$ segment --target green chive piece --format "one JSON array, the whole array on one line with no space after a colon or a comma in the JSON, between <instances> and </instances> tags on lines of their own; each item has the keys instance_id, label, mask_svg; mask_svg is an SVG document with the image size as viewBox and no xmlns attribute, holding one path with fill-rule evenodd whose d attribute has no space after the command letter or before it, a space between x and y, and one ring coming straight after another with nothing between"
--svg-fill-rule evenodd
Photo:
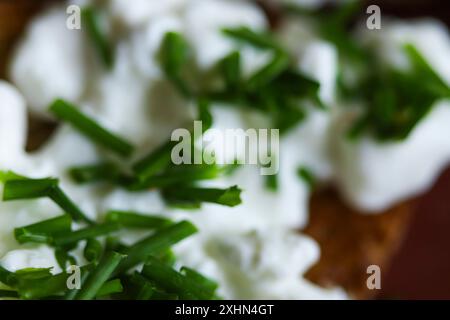
<instances>
[{"instance_id":1,"label":"green chive piece","mask_svg":"<svg viewBox=\"0 0 450 320\"><path fill-rule=\"evenodd\" d=\"M255 90L264 86L268 84L272 81L284 71L289 67L289 57L284 54L276 54L272 60L265 66L260 70L255 73L249 80L247 84L250 90Z\"/></svg>"},{"instance_id":2,"label":"green chive piece","mask_svg":"<svg viewBox=\"0 0 450 320\"><path fill-rule=\"evenodd\" d=\"M85 257L87 261L91 262L99 260L102 254L103 249L101 243L97 240L94 238L89 238L87 241L83 252Z\"/></svg>"},{"instance_id":3,"label":"green chive piece","mask_svg":"<svg viewBox=\"0 0 450 320\"><path fill-rule=\"evenodd\" d=\"M59 187L57 179L27 179L23 178L18 180L9 180L5 182L3 193L3 200L6 201L41 198L42 197L47 197L54 201L55 203L76 221L83 221L91 225L93 222L85 216L83 212L77 207Z\"/></svg>"},{"instance_id":4,"label":"green chive piece","mask_svg":"<svg viewBox=\"0 0 450 320\"><path fill-rule=\"evenodd\" d=\"M7 180L4 186L3 196L3 200L6 201L26 199L34 199L49 196L51 190L55 188L58 184L58 179L21 179L19 180Z\"/></svg>"},{"instance_id":5,"label":"green chive piece","mask_svg":"<svg viewBox=\"0 0 450 320\"><path fill-rule=\"evenodd\" d=\"M14 229L15 239L21 244L29 242L44 243L51 243L52 237L56 234L60 234L72 231L71 230L72 218L68 215L64 215L47 220L30 225Z\"/></svg>"},{"instance_id":6,"label":"green chive piece","mask_svg":"<svg viewBox=\"0 0 450 320\"><path fill-rule=\"evenodd\" d=\"M197 229L194 225L187 221L182 221L180 222L158 231L154 234L142 240L125 250L127 257L121 264L118 269L119 272L125 271L133 267L139 263L145 261L148 256L152 254L156 254L169 248L173 245L190 236L197 232Z\"/></svg>"},{"instance_id":7,"label":"green chive piece","mask_svg":"<svg viewBox=\"0 0 450 320\"><path fill-rule=\"evenodd\" d=\"M227 90L235 91L239 88L241 80L241 59L239 51L234 51L227 56L219 63L219 67L225 82Z\"/></svg>"},{"instance_id":8,"label":"green chive piece","mask_svg":"<svg viewBox=\"0 0 450 320\"><path fill-rule=\"evenodd\" d=\"M317 182L316 179L315 175L309 169L305 167L300 167L297 172L298 176L307 184L311 191L312 190L315 188Z\"/></svg>"},{"instance_id":9,"label":"green chive piece","mask_svg":"<svg viewBox=\"0 0 450 320\"><path fill-rule=\"evenodd\" d=\"M210 102L208 99L204 98L200 98L199 100L198 98L197 105L198 109L199 119L202 123L202 128L203 132L204 132L211 128L213 123L213 118L211 113L210 112Z\"/></svg>"},{"instance_id":10,"label":"green chive piece","mask_svg":"<svg viewBox=\"0 0 450 320\"><path fill-rule=\"evenodd\" d=\"M69 254L68 250L64 248L56 248L55 251L55 257L57 261L59 266L64 270L66 269L68 265L77 265L77 263L76 258Z\"/></svg>"},{"instance_id":11,"label":"green chive piece","mask_svg":"<svg viewBox=\"0 0 450 320\"><path fill-rule=\"evenodd\" d=\"M116 223L106 223L92 226L82 229L63 235L54 237L54 245L59 246L65 246L73 244L79 241L97 237L107 235L116 231L120 229L120 225Z\"/></svg>"},{"instance_id":12,"label":"green chive piece","mask_svg":"<svg viewBox=\"0 0 450 320\"><path fill-rule=\"evenodd\" d=\"M242 190L235 186L225 189L206 188L186 187L171 188L163 190L163 195L166 200L174 205L181 204L181 205L186 204L199 205L204 202L214 203L231 207L237 206L242 203L240 195Z\"/></svg>"},{"instance_id":13,"label":"green chive piece","mask_svg":"<svg viewBox=\"0 0 450 320\"><path fill-rule=\"evenodd\" d=\"M98 164L76 167L69 169L69 174L74 181L80 184L102 181L114 181L118 179L120 175L120 171L118 167L111 163L102 163Z\"/></svg>"},{"instance_id":14,"label":"green chive piece","mask_svg":"<svg viewBox=\"0 0 450 320\"><path fill-rule=\"evenodd\" d=\"M0 170L0 182L3 183L7 182L9 180L15 180L26 179L26 178L12 171L4 171Z\"/></svg>"},{"instance_id":15,"label":"green chive piece","mask_svg":"<svg viewBox=\"0 0 450 320\"><path fill-rule=\"evenodd\" d=\"M138 176L140 180L145 180L153 176L158 173L165 168L171 163L171 152L173 148L177 142L170 141L165 143L155 150L150 153L141 160L136 163L133 167L134 173Z\"/></svg>"},{"instance_id":16,"label":"green chive piece","mask_svg":"<svg viewBox=\"0 0 450 320\"><path fill-rule=\"evenodd\" d=\"M0 290L0 298L3 299L15 298L19 298L19 295L17 291L9 290Z\"/></svg>"},{"instance_id":17,"label":"green chive piece","mask_svg":"<svg viewBox=\"0 0 450 320\"><path fill-rule=\"evenodd\" d=\"M185 39L180 34L173 32L167 32L164 37L161 49L160 56L161 63L166 76L174 85L183 96L187 97L191 96L191 91L186 82L182 78L182 70L184 65L188 62L190 49Z\"/></svg>"},{"instance_id":18,"label":"green chive piece","mask_svg":"<svg viewBox=\"0 0 450 320\"><path fill-rule=\"evenodd\" d=\"M93 224L93 221L88 218L80 209L63 191L60 187L56 187L50 190L48 197L51 199L62 209L68 214L76 221L82 221L88 224Z\"/></svg>"},{"instance_id":19,"label":"green chive piece","mask_svg":"<svg viewBox=\"0 0 450 320\"><path fill-rule=\"evenodd\" d=\"M149 257L142 271L142 275L146 278L155 283L157 287L161 287L168 292L179 295L181 299L196 299L207 300L213 298L209 288L204 288L201 283L199 283L195 280L180 273L153 257Z\"/></svg>"},{"instance_id":20,"label":"green chive piece","mask_svg":"<svg viewBox=\"0 0 450 320\"><path fill-rule=\"evenodd\" d=\"M141 181L136 181L127 186L128 189L133 191L146 190L152 188L165 188L182 184L190 184L195 181L210 180L225 174L226 168L215 166L217 165L205 165L207 164L197 165L177 165L171 166L161 173Z\"/></svg>"},{"instance_id":21,"label":"green chive piece","mask_svg":"<svg viewBox=\"0 0 450 320\"><path fill-rule=\"evenodd\" d=\"M99 57L107 68L111 69L113 65L113 51L100 25L100 19L99 14L95 8L91 7L85 7L82 11L82 15L83 27L86 27L88 35L96 50Z\"/></svg>"},{"instance_id":22,"label":"green chive piece","mask_svg":"<svg viewBox=\"0 0 450 320\"><path fill-rule=\"evenodd\" d=\"M53 276L49 275L40 278L30 279L24 278L20 278L16 287L22 299L38 299L47 297L64 292L67 289L66 284L68 276L66 273L62 273Z\"/></svg>"},{"instance_id":23,"label":"green chive piece","mask_svg":"<svg viewBox=\"0 0 450 320\"><path fill-rule=\"evenodd\" d=\"M223 29L223 33L228 36L247 43L258 48L263 49L272 49L278 51L284 51L279 44L275 42L273 38L267 33L259 32L254 31L247 27L243 26L244 27L232 28L227 28Z\"/></svg>"},{"instance_id":24,"label":"green chive piece","mask_svg":"<svg viewBox=\"0 0 450 320\"><path fill-rule=\"evenodd\" d=\"M107 149L116 153L121 156L127 157L132 154L134 147L128 142L99 125L96 121L84 114L76 107L68 102L61 99L57 99L52 104L48 110L59 119L70 124L81 133L96 143Z\"/></svg>"},{"instance_id":25,"label":"green chive piece","mask_svg":"<svg viewBox=\"0 0 450 320\"><path fill-rule=\"evenodd\" d=\"M180 273L191 280L196 283L201 287L209 291L210 295L213 296L218 288L218 283L213 280L190 268L184 266L180 269Z\"/></svg>"},{"instance_id":26,"label":"green chive piece","mask_svg":"<svg viewBox=\"0 0 450 320\"><path fill-rule=\"evenodd\" d=\"M12 272L0 266L0 282L6 285L11 287L14 286L16 279L15 274Z\"/></svg>"},{"instance_id":27,"label":"green chive piece","mask_svg":"<svg viewBox=\"0 0 450 320\"><path fill-rule=\"evenodd\" d=\"M98 291L95 297L98 298L104 297L113 294L120 293L123 291L123 287L121 282L120 279L115 279L109 281L102 285L102 286Z\"/></svg>"},{"instance_id":28,"label":"green chive piece","mask_svg":"<svg viewBox=\"0 0 450 320\"><path fill-rule=\"evenodd\" d=\"M172 224L172 221L166 218L158 216L137 213L133 212L117 211L109 211L106 215L105 222L112 223L116 223L124 227L130 228L149 229L160 229L168 226Z\"/></svg>"},{"instance_id":29,"label":"green chive piece","mask_svg":"<svg viewBox=\"0 0 450 320\"><path fill-rule=\"evenodd\" d=\"M95 298L99 291L118 267L120 263L126 256L115 252L110 252L105 255L94 270L91 272L83 285L76 295L74 300L90 300Z\"/></svg>"}]
</instances>

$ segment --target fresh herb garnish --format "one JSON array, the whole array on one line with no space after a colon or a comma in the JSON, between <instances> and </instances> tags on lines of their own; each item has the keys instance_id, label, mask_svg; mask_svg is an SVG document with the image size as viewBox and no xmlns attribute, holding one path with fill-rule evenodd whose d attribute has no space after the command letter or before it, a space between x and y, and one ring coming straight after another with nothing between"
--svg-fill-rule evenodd
<instances>
[{"instance_id":1,"label":"fresh herb garnish","mask_svg":"<svg viewBox=\"0 0 450 320\"><path fill-rule=\"evenodd\" d=\"M161 64L166 76L174 85L183 96L187 97L191 97L191 90L188 86L186 81L183 78L183 67L188 62L190 49L185 39L179 33L173 32L168 32L164 37L160 53Z\"/></svg>"},{"instance_id":2,"label":"fresh herb garnish","mask_svg":"<svg viewBox=\"0 0 450 320\"><path fill-rule=\"evenodd\" d=\"M83 27L86 27L88 35L96 50L97 54L107 69L112 69L114 61L113 56L113 50L109 42L105 33L102 29L100 22L100 16L98 11L93 7L86 7L82 9L82 15Z\"/></svg>"},{"instance_id":3,"label":"fresh herb garnish","mask_svg":"<svg viewBox=\"0 0 450 320\"><path fill-rule=\"evenodd\" d=\"M49 108L50 112L59 119L68 123L78 130L79 132L87 137L97 144L122 156L127 157L131 155L134 149L134 147L128 142L99 125L96 121L84 114L76 107L68 102L61 99L58 99L53 102Z\"/></svg>"},{"instance_id":4,"label":"fresh herb garnish","mask_svg":"<svg viewBox=\"0 0 450 320\"><path fill-rule=\"evenodd\" d=\"M74 298L76 300L87 300L94 299L103 286L118 267L120 263L127 256L114 252L110 252L104 256L96 267L92 270L80 289L77 293Z\"/></svg>"},{"instance_id":5,"label":"fresh herb garnish","mask_svg":"<svg viewBox=\"0 0 450 320\"><path fill-rule=\"evenodd\" d=\"M71 230L72 218L68 215L63 215L58 217L47 220L26 226L14 229L14 234L17 241L21 244L29 242L40 243L51 243L55 235L70 232Z\"/></svg>"},{"instance_id":6,"label":"fresh herb garnish","mask_svg":"<svg viewBox=\"0 0 450 320\"><path fill-rule=\"evenodd\" d=\"M231 207L237 206L242 203L240 196L242 190L235 186L225 189L209 188L187 187L181 187L164 189L162 192L163 196L170 204L178 206L183 206L187 205L196 208L200 207L201 203L204 202L214 203Z\"/></svg>"},{"instance_id":7,"label":"fresh herb garnish","mask_svg":"<svg viewBox=\"0 0 450 320\"><path fill-rule=\"evenodd\" d=\"M3 196L3 201L7 201L39 198L48 197L75 220L85 222L89 224L94 223L89 219L84 214L61 189L57 179L34 179L22 178L18 180L7 180L4 185Z\"/></svg>"}]
</instances>

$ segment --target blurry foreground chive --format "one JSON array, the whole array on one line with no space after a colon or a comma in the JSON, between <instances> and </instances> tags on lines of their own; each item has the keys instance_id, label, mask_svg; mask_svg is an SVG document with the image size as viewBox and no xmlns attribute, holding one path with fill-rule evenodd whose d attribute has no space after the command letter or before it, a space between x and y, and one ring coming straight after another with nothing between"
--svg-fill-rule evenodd
<instances>
[{"instance_id":1,"label":"blurry foreground chive","mask_svg":"<svg viewBox=\"0 0 450 320\"><path fill-rule=\"evenodd\" d=\"M99 57L104 64L106 68L111 69L113 65L114 61L113 56L113 51L105 33L101 27L99 13L95 8L91 7L85 7L82 11L82 17L83 25L87 30L88 35L91 41L95 47L95 49Z\"/></svg>"},{"instance_id":2,"label":"blurry foreground chive","mask_svg":"<svg viewBox=\"0 0 450 320\"><path fill-rule=\"evenodd\" d=\"M15 238L18 242L22 244L27 242L46 243L51 243L52 237L56 234L60 234L72 231L71 230L72 218L68 215L63 215L58 217L47 220L26 226L14 229Z\"/></svg>"},{"instance_id":3,"label":"blurry foreground chive","mask_svg":"<svg viewBox=\"0 0 450 320\"><path fill-rule=\"evenodd\" d=\"M198 281L200 276L197 274L198 277L194 278L185 275L177 271L153 257L149 257L142 271L143 276L163 289L168 292L176 294L182 299L198 299L205 300L212 299L214 295L214 290L211 290L211 287L209 282L205 288L205 278L201 275L202 281Z\"/></svg>"},{"instance_id":4,"label":"blurry foreground chive","mask_svg":"<svg viewBox=\"0 0 450 320\"><path fill-rule=\"evenodd\" d=\"M117 268L120 263L125 257L124 255L114 252L110 252L104 256L96 267L89 274L85 282L81 288L75 296L75 300L87 300L94 299L99 291L106 282Z\"/></svg>"},{"instance_id":5,"label":"blurry foreground chive","mask_svg":"<svg viewBox=\"0 0 450 320\"><path fill-rule=\"evenodd\" d=\"M317 183L316 178L312 172L308 168L304 167L299 167L297 171L298 176L303 180L310 189L311 190L313 190Z\"/></svg>"},{"instance_id":6,"label":"blurry foreground chive","mask_svg":"<svg viewBox=\"0 0 450 320\"><path fill-rule=\"evenodd\" d=\"M289 57L285 54L276 54L270 62L261 69L254 74L249 80L247 86L252 90L262 87L268 84L272 81L284 71L289 67Z\"/></svg>"},{"instance_id":7,"label":"blurry foreground chive","mask_svg":"<svg viewBox=\"0 0 450 320\"><path fill-rule=\"evenodd\" d=\"M119 177L120 173L118 167L111 163L105 161L105 163L76 167L74 167L69 170L69 174L74 181L81 184L86 183L101 181L114 181Z\"/></svg>"},{"instance_id":8,"label":"blurry foreground chive","mask_svg":"<svg viewBox=\"0 0 450 320\"><path fill-rule=\"evenodd\" d=\"M50 194L53 189L58 186L58 179L30 179L10 180L6 181L4 188L3 195L3 200L5 201L25 199L33 199L37 198L46 197Z\"/></svg>"},{"instance_id":9,"label":"blurry foreground chive","mask_svg":"<svg viewBox=\"0 0 450 320\"><path fill-rule=\"evenodd\" d=\"M180 273L203 288L204 288L205 291L208 290L210 295L213 296L218 288L218 283L206 277L197 271L187 267L183 267L180 269Z\"/></svg>"},{"instance_id":10,"label":"blurry foreground chive","mask_svg":"<svg viewBox=\"0 0 450 320\"><path fill-rule=\"evenodd\" d=\"M171 225L172 221L166 218L160 217L158 216L146 215L133 212L117 211L110 211L106 214L105 221L109 223L116 223L124 227L130 228L153 229L159 229Z\"/></svg>"},{"instance_id":11,"label":"blurry foreground chive","mask_svg":"<svg viewBox=\"0 0 450 320\"><path fill-rule=\"evenodd\" d=\"M59 119L68 123L78 130L82 134L103 147L122 156L126 157L130 156L134 149L132 145L120 137L112 133L98 124L96 121L84 114L76 107L68 102L61 99L58 99L53 102L49 108L50 112Z\"/></svg>"},{"instance_id":12,"label":"blurry foreground chive","mask_svg":"<svg viewBox=\"0 0 450 320\"><path fill-rule=\"evenodd\" d=\"M189 48L187 42L179 33L173 32L167 32L164 37L160 53L160 58L163 69L167 78L170 80L183 96L188 97L192 94L191 93L186 81L182 79L183 66L188 62L189 56Z\"/></svg>"},{"instance_id":13,"label":"blurry foreground chive","mask_svg":"<svg viewBox=\"0 0 450 320\"><path fill-rule=\"evenodd\" d=\"M219 64L219 67L225 82L227 89L233 91L237 90L239 87L241 79L241 59L239 51L234 51L223 59Z\"/></svg>"},{"instance_id":14,"label":"blurry foreground chive","mask_svg":"<svg viewBox=\"0 0 450 320\"><path fill-rule=\"evenodd\" d=\"M0 299L9 298L19 298L19 293L18 295L17 291L9 290L0 290Z\"/></svg>"},{"instance_id":15,"label":"blurry foreground chive","mask_svg":"<svg viewBox=\"0 0 450 320\"><path fill-rule=\"evenodd\" d=\"M149 255L156 254L169 248L173 245L190 236L197 232L197 228L188 221L182 221L180 222L158 231L154 234L138 242L125 250L124 253L128 256L122 262L118 269L118 272L123 272L146 260Z\"/></svg>"},{"instance_id":16,"label":"blurry foreground chive","mask_svg":"<svg viewBox=\"0 0 450 320\"><path fill-rule=\"evenodd\" d=\"M173 146L175 146L177 142L169 141L160 146L155 150L151 152L146 156L139 161L133 166L133 170L140 180L144 180L149 178L153 176L158 173L165 168L171 163L171 153Z\"/></svg>"},{"instance_id":17,"label":"blurry foreground chive","mask_svg":"<svg viewBox=\"0 0 450 320\"><path fill-rule=\"evenodd\" d=\"M281 47L269 34L260 32L253 31L253 30L247 27L243 26L244 27L232 28L227 28L223 29L223 33L228 36L238 40L243 41L251 45L261 49L272 49L278 51L284 51Z\"/></svg>"},{"instance_id":18,"label":"blurry foreground chive","mask_svg":"<svg viewBox=\"0 0 450 320\"><path fill-rule=\"evenodd\" d=\"M86 244L83 253L86 260L90 262L99 260L102 254L102 246L100 242L94 238L89 238L86 242Z\"/></svg>"},{"instance_id":19,"label":"blurry foreground chive","mask_svg":"<svg viewBox=\"0 0 450 320\"><path fill-rule=\"evenodd\" d=\"M106 223L92 226L69 233L63 235L55 236L54 239L54 245L59 246L65 246L73 244L79 241L97 237L107 235L120 229L120 225L116 223Z\"/></svg>"},{"instance_id":20,"label":"blurry foreground chive","mask_svg":"<svg viewBox=\"0 0 450 320\"><path fill-rule=\"evenodd\" d=\"M123 291L123 287L121 282L119 279L115 279L107 282L103 284L96 294L96 298L99 298L111 295L111 294L120 293Z\"/></svg>"},{"instance_id":21,"label":"blurry foreground chive","mask_svg":"<svg viewBox=\"0 0 450 320\"><path fill-rule=\"evenodd\" d=\"M3 201L20 200L47 197L54 201L55 203L76 221L82 221L92 225L93 222L85 216L81 210L77 207L59 187L57 179L21 179L17 180L9 180L5 182L3 193Z\"/></svg>"},{"instance_id":22,"label":"blurry foreground chive","mask_svg":"<svg viewBox=\"0 0 450 320\"><path fill-rule=\"evenodd\" d=\"M235 186L225 189L207 188L185 187L178 187L168 188L163 190L163 197L170 203L176 205L186 205L200 206L202 202L214 203L231 207L237 206L242 203L240 196L242 190Z\"/></svg>"}]
</instances>

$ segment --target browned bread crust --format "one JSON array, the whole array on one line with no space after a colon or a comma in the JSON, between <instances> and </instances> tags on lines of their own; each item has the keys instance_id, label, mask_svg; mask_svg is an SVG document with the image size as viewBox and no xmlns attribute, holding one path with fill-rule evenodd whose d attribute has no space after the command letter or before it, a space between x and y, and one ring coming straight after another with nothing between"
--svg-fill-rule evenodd
<instances>
[{"instance_id":1,"label":"browned bread crust","mask_svg":"<svg viewBox=\"0 0 450 320\"><path fill-rule=\"evenodd\" d=\"M333 188L329 188L316 192L313 196L310 203L310 221L304 232L317 240L321 248L321 257L319 263L312 267L306 275L308 279L322 286L327 287L339 285L345 288L354 298L370 298L375 296L378 290L368 290L366 283L368 277L367 267L374 264L380 266L382 275L387 272L390 258L400 245L409 224L409 220L412 214L414 204L414 200L403 202L380 214L371 215L362 213L350 208Z\"/></svg>"}]
</instances>

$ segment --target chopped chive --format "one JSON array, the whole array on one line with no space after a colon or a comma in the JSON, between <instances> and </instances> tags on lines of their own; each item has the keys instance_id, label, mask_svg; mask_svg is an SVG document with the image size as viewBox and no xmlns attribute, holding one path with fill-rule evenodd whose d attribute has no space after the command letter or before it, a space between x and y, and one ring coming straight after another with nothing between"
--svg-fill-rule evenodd
<instances>
[{"instance_id":1,"label":"chopped chive","mask_svg":"<svg viewBox=\"0 0 450 320\"><path fill-rule=\"evenodd\" d=\"M103 250L100 242L94 238L89 238L86 242L86 244L83 253L86 260L90 262L97 261L100 259Z\"/></svg>"},{"instance_id":2,"label":"chopped chive","mask_svg":"<svg viewBox=\"0 0 450 320\"><path fill-rule=\"evenodd\" d=\"M9 180L5 182L3 193L3 200L6 201L26 199L33 199L38 198L45 197L49 196L50 192L54 188L58 185L58 179L21 179L19 180Z\"/></svg>"},{"instance_id":3,"label":"chopped chive","mask_svg":"<svg viewBox=\"0 0 450 320\"><path fill-rule=\"evenodd\" d=\"M241 79L241 59L239 51L234 51L227 56L219 63L219 67L224 79L227 89L233 91L237 90L239 87Z\"/></svg>"},{"instance_id":4,"label":"chopped chive","mask_svg":"<svg viewBox=\"0 0 450 320\"><path fill-rule=\"evenodd\" d=\"M167 32L164 37L161 48L160 57L161 63L166 76L174 85L183 96L188 97L192 94L186 82L182 78L182 70L184 65L188 62L189 56L189 47L185 39L179 33L173 32Z\"/></svg>"},{"instance_id":5,"label":"chopped chive","mask_svg":"<svg viewBox=\"0 0 450 320\"><path fill-rule=\"evenodd\" d=\"M95 8L91 7L85 7L82 11L82 16L83 26L87 27L87 32L96 50L99 57L107 68L111 69L113 65L113 51L108 41L106 36L101 28L100 23L100 19L99 14Z\"/></svg>"},{"instance_id":6,"label":"chopped chive","mask_svg":"<svg viewBox=\"0 0 450 320\"><path fill-rule=\"evenodd\" d=\"M90 273L93 269L94 268L94 264L90 264L85 266L83 272L81 272L80 279L80 289L71 289L66 292L63 298L65 300L74 300L76 296L81 289L81 288L85 283Z\"/></svg>"},{"instance_id":7,"label":"chopped chive","mask_svg":"<svg viewBox=\"0 0 450 320\"><path fill-rule=\"evenodd\" d=\"M115 279L107 282L103 284L101 288L98 291L95 297L98 298L104 297L113 294L120 293L123 291L123 287L121 282L120 279Z\"/></svg>"},{"instance_id":8,"label":"chopped chive","mask_svg":"<svg viewBox=\"0 0 450 320\"><path fill-rule=\"evenodd\" d=\"M210 288L206 288L202 286L203 282L199 283L195 280L180 273L153 257L149 257L142 271L143 276L156 284L157 286L162 288L168 292L179 295L181 299L196 299L207 300L213 297Z\"/></svg>"},{"instance_id":9,"label":"chopped chive","mask_svg":"<svg viewBox=\"0 0 450 320\"><path fill-rule=\"evenodd\" d=\"M69 172L70 177L76 182L80 184L101 181L112 181L116 180L120 176L120 172L117 166L111 163L102 163L98 164L90 165L71 168Z\"/></svg>"},{"instance_id":10,"label":"chopped chive","mask_svg":"<svg viewBox=\"0 0 450 320\"><path fill-rule=\"evenodd\" d=\"M183 165L171 166L161 173L141 181L134 182L127 186L131 191L144 190L154 188L165 188L182 184L191 184L192 182L213 179L218 177L226 172L226 168L213 165Z\"/></svg>"},{"instance_id":11,"label":"chopped chive","mask_svg":"<svg viewBox=\"0 0 450 320\"><path fill-rule=\"evenodd\" d=\"M133 170L140 180L145 180L153 176L158 173L165 168L170 164L171 156L171 152L173 148L177 142L170 141L165 143L139 161L133 166Z\"/></svg>"},{"instance_id":12,"label":"chopped chive","mask_svg":"<svg viewBox=\"0 0 450 320\"><path fill-rule=\"evenodd\" d=\"M83 212L75 205L59 187L57 179L27 179L23 178L18 180L9 180L5 182L3 193L3 200L6 201L41 198L42 197L47 197L54 201L55 203L76 221L83 221L91 225L93 222L85 216Z\"/></svg>"},{"instance_id":13,"label":"chopped chive","mask_svg":"<svg viewBox=\"0 0 450 320\"><path fill-rule=\"evenodd\" d=\"M276 54L272 60L265 66L260 70L255 73L248 81L247 85L251 90L255 90L264 86L268 84L288 68L289 64L289 57L285 54Z\"/></svg>"},{"instance_id":14,"label":"chopped chive","mask_svg":"<svg viewBox=\"0 0 450 320\"><path fill-rule=\"evenodd\" d=\"M133 212L117 211L109 211L106 215L105 222L112 223L117 223L123 227L132 228L155 229L159 229L171 225L172 221L166 218L160 217L161 216L146 215Z\"/></svg>"},{"instance_id":15,"label":"chopped chive","mask_svg":"<svg viewBox=\"0 0 450 320\"><path fill-rule=\"evenodd\" d=\"M204 132L211 128L211 127L213 123L213 119L212 115L210 111L210 102L208 99L204 98L200 98L197 102L197 106L199 115L199 119L202 123L202 127L203 131Z\"/></svg>"},{"instance_id":16,"label":"chopped chive","mask_svg":"<svg viewBox=\"0 0 450 320\"><path fill-rule=\"evenodd\" d=\"M187 267L183 266L180 270L180 273L191 280L196 283L201 287L209 291L209 292L212 297L215 293L218 287L218 283L206 277L197 271Z\"/></svg>"},{"instance_id":17,"label":"chopped chive","mask_svg":"<svg viewBox=\"0 0 450 320\"><path fill-rule=\"evenodd\" d=\"M180 222L158 231L154 234L138 242L123 252L128 256L121 264L118 269L119 272L125 271L141 262L145 261L148 256L152 254L156 254L167 249L171 246L192 235L197 232L197 228L188 221L182 221Z\"/></svg>"},{"instance_id":18,"label":"chopped chive","mask_svg":"<svg viewBox=\"0 0 450 320\"><path fill-rule=\"evenodd\" d=\"M89 300L94 298L102 287L117 268L121 261L126 257L123 255L115 252L111 252L106 254L95 268L95 269L90 272L85 282L81 288L75 296L75 300Z\"/></svg>"},{"instance_id":19,"label":"chopped chive","mask_svg":"<svg viewBox=\"0 0 450 320\"><path fill-rule=\"evenodd\" d=\"M66 284L68 276L65 272L53 276L49 274L49 276L37 279L20 279L16 287L22 299L38 299L47 297L64 292L67 289Z\"/></svg>"},{"instance_id":20,"label":"chopped chive","mask_svg":"<svg viewBox=\"0 0 450 320\"><path fill-rule=\"evenodd\" d=\"M59 119L70 124L82 134L89 138L94 142L109 150L113 151L119 155L126 157L130 156L133 151L133 146L122 138L112 133L98 124L96 121L84 114L76 107L68 102L61 99L57 99L52 104L48 110Z\"/></svg>"},{"instance_id":21,"label":"chopped chive","mask_svg":"<svg viewBox=\"0 0 450 320\"><path fill-rule=\"evenodd\" d=\"M144 280L141 285L138 293L136 297L136 300L150 300L150 299L153 295L155 292L155 287L153 287L153 285L143 277L141 277L145 279Z\"/></svg>"},{"instance_id":22,"label":"chopped chive","mask_svg":"<svg viewBox=\"0 0 450 320\"><path fill-rule=\"evenodd\" d=\"M80 209L64 192L61 188L57 186L51 190L48 196L51 199L62 209L68 214L76 221L82 221L88 224L93 224L94 222L88 218L86 216Z\"/></svg>"},{"instance_id":23,"label":"chopped chive","mask_svg":"<svg viewBox=\"0 0 450 320\"><path fill-rule=\"evenodd\" d=\"M92 226L69 233L68 234L55 236L53 241L54 245L59 246L65 246L70 245L79 241L97 237L106 235L116 231L120 229L120 225L116 223L106 223Z\"/></svg>"},{"instance_id":24,"label":"chopped chive","mask_svg":"<svg viewBox=\"0 0 450 320\"><path fill-rule=\"evenodd\" d=\"M15 180L26 179L26 178L12 171L4 171L0 170L0 182L3 183L7 182L9 180Z\"/></svg>"},{"instance_id":25,"label":"chopped chive","mask_svg":"<svg viewBox=\"0 0 450 320\"><path fill-rule=\"evenodd\" d=\"M199 205L203 202L208 202L233 207L242 203L240 196L242 190L235 186L232 187L225 189L206 188L186 187L174 187L163 190L163 195L166 200L174 205L181 204L181 205L186 204Z\"/></svg>"},{"instance_id":26,"label":"chopped chive","mask_svg":"<svg viewBox=\"0 0 450 320\"><path fill-rule=\"evenodd\" d=\"M300 167L297 172L298 176L305 182L310 189L311 190L313 190L316 185L316 178L314 175L308 168L304 167Z\"/></svg>"},{"instance_id":27,"label":"chopped chive","mask_svg":"<svg viewBox=\"0 0 450 320\"><path fill-rule=\"evenodd\" d=\"M16 278L14 273L6 269L0 265L0 282L8 286L13 286L15 282Z\"/></svg>"},{"instance_id":28,"label":"chopped chive","mask_svg":"<svg viewBox=\"0 0 450 320\"><path fill-rule=\"evenodd\" d=\"M59 234L71 231L72 218L68 215L63 215L58 217L47 220L30 225L14 229L15 239L21 244L28 242L45 243L51 243L52 238L55 234Z\"/></svg>"},{"instance_id":29,"label":"chopped chive","mask_svg":"<svg viewBox=\"0 0 450 320\"><path fill-rule=\"evenodd\" d=\"M227 28L223 29L223 33L228 36L239 40L247 42L249 44L261 49L272 49L278 51L284 51L281 47L268 33L258 32L254 31L249 28L244 26L245 27L231 28Z\"/></svg>"},{"instance_id":30,"label":"chopped chive","mask_svg":"<svg viewBox=\"0 0 450 320\"><path fill-rule=\"evenodd\" d=\"M55 257L57 261L59 266L64 270L66 269L67 265L75 265L78 263L77 262L74 256L70 255L67 249L65 248L56 248L55 251Z\"/></svg>"},{"instance_id":31,"label":"chopped chive","mask_svg":"<svg viewBox=\"0 0 450 320\"><path fill-rule=\"evenodd\" d=\"M19 298L19 295L17 291L9 290L0 290L0 299L9 298Z\"/></svg>"}]
</instances>

